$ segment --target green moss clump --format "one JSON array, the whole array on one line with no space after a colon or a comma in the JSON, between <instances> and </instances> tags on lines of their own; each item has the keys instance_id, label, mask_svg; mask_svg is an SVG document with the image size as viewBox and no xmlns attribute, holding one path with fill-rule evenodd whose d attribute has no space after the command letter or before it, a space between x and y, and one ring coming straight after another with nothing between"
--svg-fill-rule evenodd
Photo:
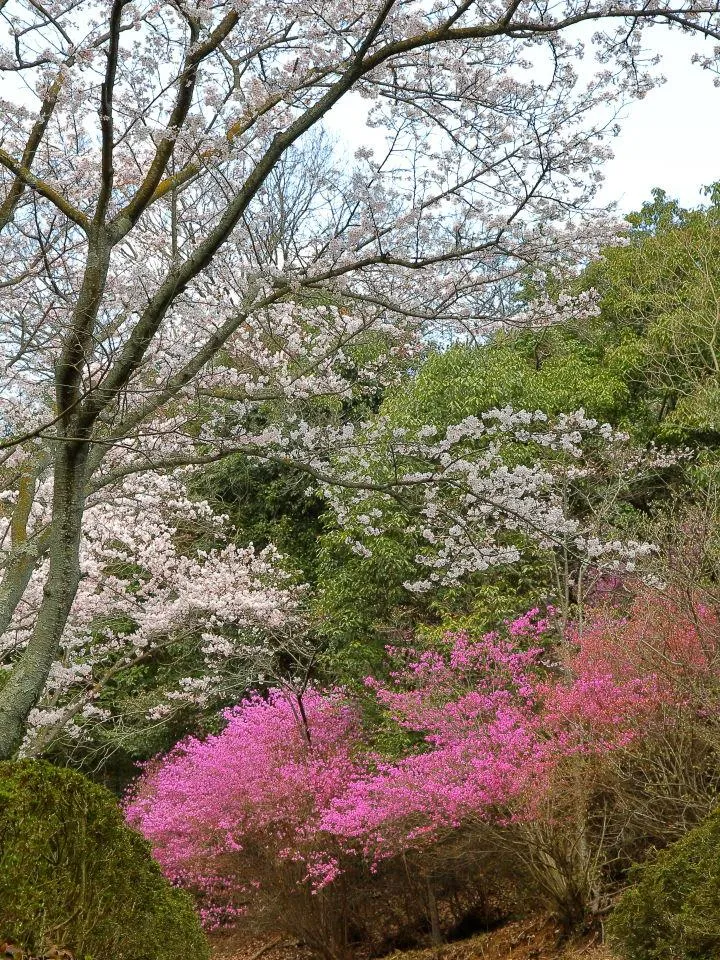
<instances>
[{"instance_id":1,"label":"green moss clump","mask_svg":"<svg viewBox=\"0 0 720 960\"><path fill-rule=\"evenodd\" d=\"M720 956L720 809L646 864L636 867L631 875L634 883L621 899L609 922L608 938L620 955L628 960L709 960Z\"/></svg>"},{"instance_id":2,"label":"green moss clump","mask_svg":"<svg viewBox=\"0 0 720 960\"><path fill-rule=\"evenodd\" d=\"M127 826L113 794L78 773L40 761L0 762L0 937L15 942L31 955L43 955L53 944L70 951L81 960L175 960L179 957L208 958L208 947L188 895L170 886L152 857L147 842Z\"/></svg>"}]
</instances>

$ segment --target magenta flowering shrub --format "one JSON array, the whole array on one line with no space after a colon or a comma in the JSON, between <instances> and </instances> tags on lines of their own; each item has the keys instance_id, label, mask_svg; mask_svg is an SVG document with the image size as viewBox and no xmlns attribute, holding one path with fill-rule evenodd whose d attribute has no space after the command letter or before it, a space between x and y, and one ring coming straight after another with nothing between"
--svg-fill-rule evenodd
<instances>
[{"instance_id":1,"label":"magenta flowering shrub","mask_svg":"<svg viewBox=\"0 0 720 960\"><path fill-rule=\"evenodd\" d=\"M511 624L508 638L492 632L475 643L464 633L449 635L447 652L430 651L406 654L404 663L392 673L389 686L370 679L366 682L393 719L407 730L423 736L423 748L391 764L378 759L366 776L355 780L324 816L323 827L330 832L359 842L370 859L388 856L445 828L458 828L470 817L505 819L539 790L547 777L551 753L542 734L542 715L538 679L542 674L542 647L519 648L518 636L540 637L547 623L527 620L522 631Z\"/></svg>"},{"instance_id":2,"label":"magenta flowering shrub","mask_svg":"<svg viewBox=\"0 0 720 960\"><path fill-rule=\"evenodd\" d=\"M506 637L494 631L475 642L464 633L449 635L447 652L431 651L409 656L385 686L370 678L367 682L390 714L403 728L423 736L425 749L390 764L379 760L370 775L356 779L324 815L324 830L361 843L364 854L373 861L470 822L487 821L501 826L534 818L560 767L570 756L593 755L629 745L642 729L642 722L657 709L660 702L658 682L651 672L634 677L615 676L612 662L588 656L582 640L571 650L563 650L561 662L551 657L554 647L550 621L535 609L507 626Z\"/></svg>"},{"instance_id":3,"label":"magenta flowering shrub","mask_svg":"<svg viewBox=\"0 0 720 960\"><path fill-rule=\"evenodd\" d=\"M358 715L340 694L308 692L303 696L302 713L294 695L276 689L265 699L254 695L226 713L227 725L221 733L203 740L189 738L163 759L149 764L126 808L127 818L152 842L155 855L169 878L199 894L204 921L209 925L237 916L259 881L248 872L248 864L269 858L299 866L298 879L313 882L320 867L326 882L338 868L329 843L319 843L321 819L330 805L359 772L353 755L359 739Z\"/></svg>"},{"instance_id":4,"label":"magenta flowering shrub","mask_svg":"<svg viewBox=\"0 0 720 960\"><path fill-rule=\"evenodd\" d=\"M199 894L207 924L233 918L262 895L263 884L301 887L309 897L322 898L341 886L344 909L349 909L349 874L366 877L396 856L430 849L453 833L469 833L483 825L510 831L542 823L545 832L564 827L548 819L549 797L592 783L594 778L567 772L573 765L587 772L588 763L647 742L669 707L685 704L688 695L671 663L684 659L692 673L707 672L712 659L698 623L714 629L716 617L703 610L684 622L670 603L651 620L644 600L624 619L603 614L582 634L558 637L550 617L535 610L476 640L462 632L447 635L439 650L389 650L396 664L386 683L370 678L365 683L390 721L411 735L403 755L392 761L372 748L371 737L361 722L360 708L347 692L309 690L301 698L277 689L266 698L254 695L226 714L227 727L215 737L186 740L167 756L148 765L127 807L127 818L148 837L167 876ZM588 798L578 800L579 809L592 803Z\"/></svg>"}]
</instances>

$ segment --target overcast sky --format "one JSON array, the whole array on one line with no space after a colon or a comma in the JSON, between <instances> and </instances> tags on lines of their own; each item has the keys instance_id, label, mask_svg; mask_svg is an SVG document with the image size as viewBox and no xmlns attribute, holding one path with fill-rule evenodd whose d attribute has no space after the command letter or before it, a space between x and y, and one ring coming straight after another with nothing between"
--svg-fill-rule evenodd
<instances>
[{"instance_id":1,"label":"overcast sky","mask_svg":"<svg viewBox=\"0 0 720 960\"><path fill-rule=\"evenodd\" d=\"M606 181L600 197L602 203L617 202L619 211L625 213L639 208L655 186L661 187L686 205L694 205L700 201L700 187L720 179L720 90L713 85L714 75L691 63L692 52L711 50L710 43L656 27L648 35L655 52L662 54L661 72L667 77L665 83L626 109L620 136L611 143L616 158L605 169ZM366 141L368 135L364 128L364 102L358 97L346 99L331 115L328 126L353 149Z\"/></svg>"},{"instance_id":2,"label":"overcast sky","mask_svg":"<svg viewBox=\"0 0 720 960\"><path fill-rule=\"evenodd\" d=\"M661 187L687 205L698 203L700 186L720 180L720 90L713 85L714 75L691 63L692 52L700 50L708 51L708 44L674 33L663 33L657 27L654 31L656 49L662 54L662 72L667 78L665 84L628 108L620 136L613 143L615 158L607 167L603 201L616 200L623 212L638 209L655 185Z\"/></svg>"}]
</instances>

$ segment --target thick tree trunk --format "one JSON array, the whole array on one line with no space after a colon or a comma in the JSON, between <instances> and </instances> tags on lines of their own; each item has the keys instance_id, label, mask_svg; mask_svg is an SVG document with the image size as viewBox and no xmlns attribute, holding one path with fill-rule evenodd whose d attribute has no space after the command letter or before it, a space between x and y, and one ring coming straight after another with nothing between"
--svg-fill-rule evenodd
<instances>
[{"instance_id":1,"label":"thick tree trunk","mask_svg":"<svg viewBox=\"0 0 720 960\"><path fill-rule=\"evenodd\" d=\"M62 635L79 583L79 547L85 495L86 471L89 448L88 442L59 442L54 474L54 498L49 550L49 567L34 631L22 656L12 670L0 694L0 759L11 759L22 744L28 716L41 697L52 663L56 659ZM19 589L20 580L14 589Z\"/></svg>"},{"instance_id":2,"label":"thick tree trunk","mask_svg":"<svg viewBox=\"0 0 720 960\"><path fill-rule=\"evenodd\" d=\"M93 417L82 424L82 371L92 353L94 327L105 287L111 251L106 229L101 225L94 225L88 234L88 251L82 285L60 358L55 366L56 408L59 416L55 444L53 484L53 509L48 548L49 565L40 606L32 635L22 655L13 668L5 685L0 692L0 759L8 759L15 755L24 738L28 716L41 698L53 662L57 656L60 642L79 583L79 548L85 499ZM19 579L15 591L8 599L12 603L21 584Z\"/></svg>"}]
</instances>

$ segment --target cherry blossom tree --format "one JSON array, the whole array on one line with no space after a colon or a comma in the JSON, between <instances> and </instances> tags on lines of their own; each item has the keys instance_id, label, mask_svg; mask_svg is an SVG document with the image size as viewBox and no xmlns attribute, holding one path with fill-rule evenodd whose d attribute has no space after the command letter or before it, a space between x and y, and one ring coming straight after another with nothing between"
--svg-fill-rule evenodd
<instances>
[{"instance_id":1,"label":"cherry blossom tree","mask_svg":"<svg viewBox=\"0 0 720 960\"><path fill-rule=\"evenodd\" d=\"M257 423L315 397L346 396L354 389L372 389L432 323L475 329L507 314L507 287L530 264L571 261L607 234L598 218L578 213L592 198L609 118L594 108L648 89L639 42L645 24L660 23L719 39L717 0L610 5L601 2L400 4L393 0L361 5L243 2L201 3L74 0L1 0L0 68L4 73L0 143L0 361L2 365L3 577L0 587L0 632L12 631L26 591L36 591L32 619L6 676L0 708L0 757L14 754L59 654L81 583L85 512L127 475L166 471L241 450L263 456L272 451ZM280 166L334 107L354 92L370 101L370 121L387 131L387 151L362 150L323 179L308 206L299 201L290 220L292 243L279 243L269 194ZM572 67L579 53L574 28L584 21L598 22L597 50L607 66L582 85ZM40 497L51 504L45 520L29 523Z\"/></svg>"},{"instance_id":2,"label":"cherry blossom tree","mask_svg":"<svg viewBox=\"0 0 720 960\"><path fill-rule=\"evenodd\" d=\"M587 416L582 409L552 418L543 413L509 408L485 410L441 430L431 425L409 428L394 426L387 418L379 417L363 431L346 428L337 436L334 462L342 466L345 486L323 485L354 553L370 558L378 538L389 532L399 534L416 550L414 561L421 578L405 581L405 588L419 594L452 584L494 566L516 562L528 548L545 553L551 561L556 602L566 624L574 602L580 602L595 580L609 570L642 571L656 552L655 545L635 538L619 537L614 520L618 502L651 477L655 478L693 456L687 449L637 448L627 434Z\"/></svg>"},{"instance_id":3,"label":"cherry blossom tree","mask_svg":"<svg viewBox=\"0 0 720 960\"><path fill-rule=\"evenodd\" d=\"M273 671L273 654L282 651L287 655L300 650L305 632L303 608L304 587L296 584L273 547L260 551L235 546L226 518L213 512L208 503L189 498L183 477L147 473L127 477L117 488L87 502L79 551L80 583L43 694L29 716L23 752L35 754L47 749L60 734L72 743L86 739L98 723L116 725L124 720L101 699L107 685L129 670L173 650L194 651L197 669L137 708L152 722L167 716L186 703L204 707L245 691L246 685L261 672L278 682L278 670ZM0 644L0 656L10 664L25 647L33 630L47 572L47 559L36 568ZM27 533L47 522L51 496L50 484L36 495ZM186 540L213 542L209 549L180 549Z\"/></svg>"}]
</instances>

